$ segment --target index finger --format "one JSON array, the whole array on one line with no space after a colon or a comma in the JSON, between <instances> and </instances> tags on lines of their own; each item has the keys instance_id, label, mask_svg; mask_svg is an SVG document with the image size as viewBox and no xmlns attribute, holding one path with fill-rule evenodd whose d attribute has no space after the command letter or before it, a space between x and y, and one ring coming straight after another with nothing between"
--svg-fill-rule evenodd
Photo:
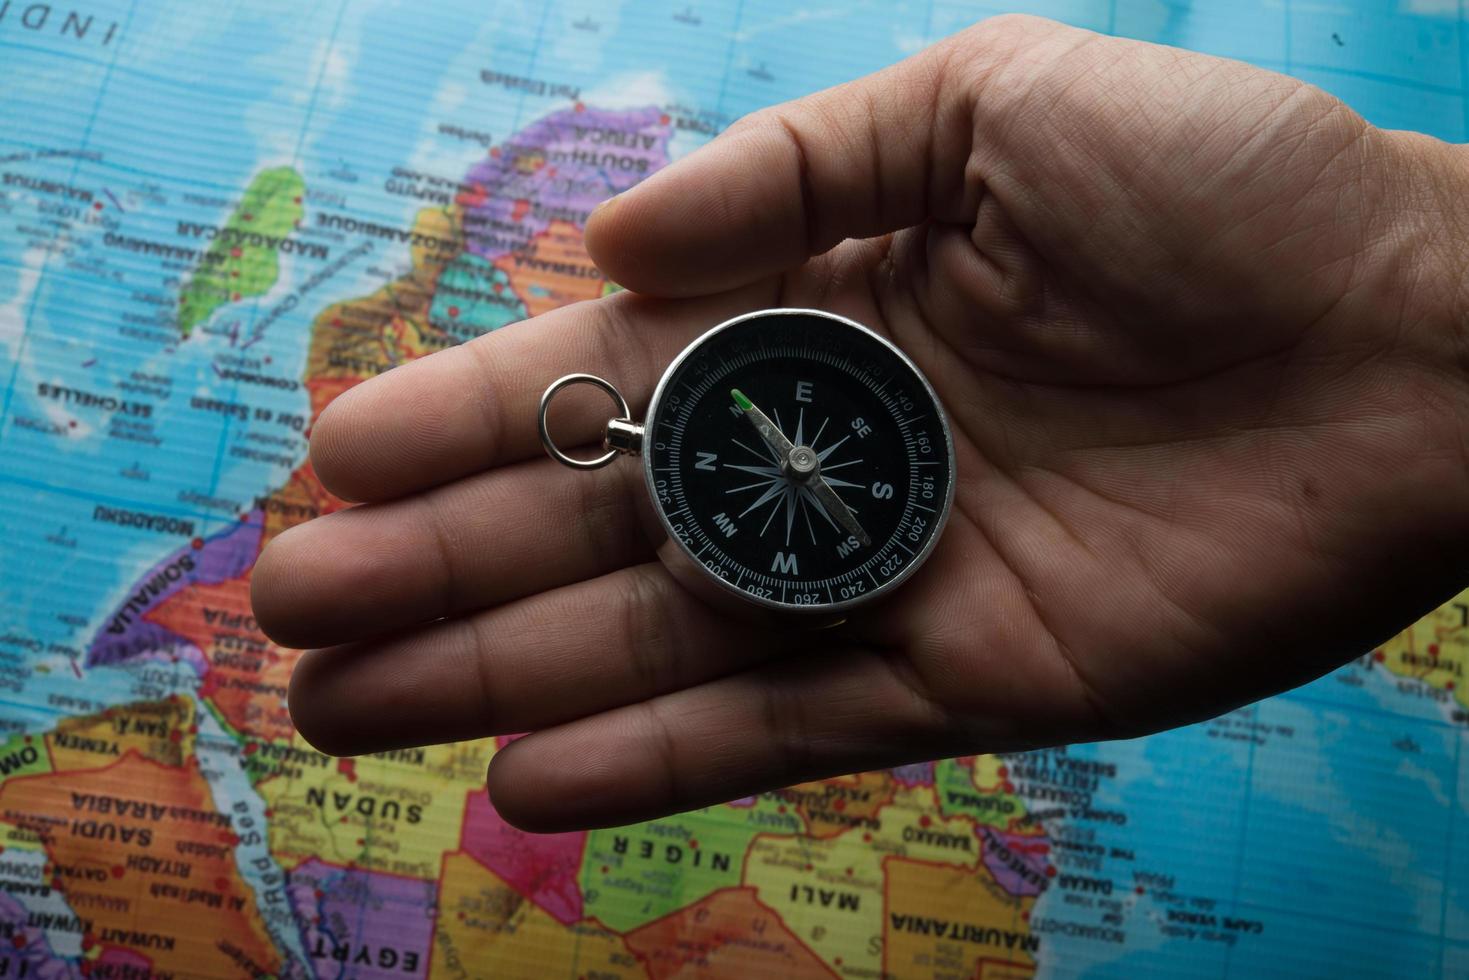
<instances>
[{"instance_id":1,"label":"index finger","mask_svg":"<svg viewBox=\"0 0 1469 980\"><path fill-rule=\"evenodd\" d=\"M349 501L389 500L541 452L536 418L540 394L559 376L582 370L602 375L619 388L638 414L665 366L690 339L735 314L769 302L771 288L761 285L698 300L655 301L624 293L555 310L403 365L346 391L325 409L312 429L311 461L325 488ZM565 447L585 444L600 434L600 423L611 417L610 403L587 401L580 410L554 420L557 442Z\"/></svg>"},{"instance_id":2,"label":"index finger","mask_svg":"<svg viewBox=\"0 0 1469 980\"><path fill-rule=\"evenodd\" d=\"M629 288L656 295L683 296L723 289L791 268L849 238L868 238L929 220L973 223L983 185L966 174L975 140L976 77L982 76L1028 33L1068 29L1033 19L986 24L940 43L879 72L746 117L710 143L607 202L593 214L586 227L586 247L604 273Z\"/></svg>"}]
</instances>

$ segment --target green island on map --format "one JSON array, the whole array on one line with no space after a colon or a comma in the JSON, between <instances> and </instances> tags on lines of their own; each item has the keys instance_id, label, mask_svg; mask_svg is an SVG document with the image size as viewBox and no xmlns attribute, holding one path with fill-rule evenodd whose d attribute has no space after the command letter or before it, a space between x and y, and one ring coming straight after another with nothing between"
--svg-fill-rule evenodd
<instances>
[{"instance_id":1,"label":"green island on map","mask_svg":"<svg viewBox=\"0 0 1469 980\"><path fill-rule=\"evenodd\" d=\"M208 320L220 306L248 297L263 295L275 284L279 271L278 256L282 243L301 219L304 181L290 166L263 170L254 178L225 225L219 229L181 293L178 325L183 338L187 338L195 327Z\"/></svg>"}]
</instances>

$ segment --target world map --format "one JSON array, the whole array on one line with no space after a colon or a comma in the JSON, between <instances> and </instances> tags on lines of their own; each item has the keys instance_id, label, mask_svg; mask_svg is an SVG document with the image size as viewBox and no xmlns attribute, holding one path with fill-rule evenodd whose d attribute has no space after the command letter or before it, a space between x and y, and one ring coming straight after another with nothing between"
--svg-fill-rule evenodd
<instances>
[{"instance_id":1,"label":"world map","mask_svg":"<svg viewBox=\"0 0 1469 980\"><path fill-rule=\"evenodd\" d=\"M0 978L159 977L884 977L1469 975L1469 592L1319 682L1199 725L1135 741L953 759L815 782L630 827L537 837L506 824L483 790L496 739L335 760L295 734L283 698L297 652L273 645L251 617L248 582L259 549L285 529L342 506L316 480L305 451L312 420L341 392L392 367L567 303L617 290L586 257L581 238L591 208L714 137L741 114L879 69L998 9L957 0L610 2L169 2L0 0L0 555ZM1159 0L1029 0L1013 7L1097 30L1244 59L1322 85L1378 124L1463 141L1469 124L1469 33L1459 0L1163 2Z\"/></svg>"}]
</instances>

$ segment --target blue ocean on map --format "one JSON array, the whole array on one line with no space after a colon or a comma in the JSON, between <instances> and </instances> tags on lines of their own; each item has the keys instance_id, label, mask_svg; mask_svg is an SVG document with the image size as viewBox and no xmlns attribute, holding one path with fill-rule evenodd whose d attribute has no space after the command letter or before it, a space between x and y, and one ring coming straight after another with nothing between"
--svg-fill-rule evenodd
<instances>
[{"instance_id":1,"label":"blue ocean on map","mask_svg":"<svg viewBox=\"0 0 1469 980\"><path fill-rule=\"evenodd\" d=\"M884 67L981 18L1010 11L1035 13L1099 31L1237 58L1320 85L1378 124L1463 142L1469 134L1469 26L1461 0L1238 0L1032 0L1007 7L948 0L806 4L777 0L622 3L552 0L543 3L263 2L239 5L101 0L71 5L0 2L0 171L30 182L0 185L0 638L0 741L48 732L64 719L137 701L143 691L187 696L198 710L196 761L218 808L241 825L267 826L275 816L241 760L254 746L205 703L193 665L158 657L144 679L134 666L87 665L86 652L152 567L179 549L207 547L241 525L304 464L312 401L306 383L314 320L329 306L369 294L414 268L408 247L383 238L350 257L353 241L324 231L323 212L407 230L431 199L401 190L428 173L452 187L490 151L547 114L577 103L601 109L656 106L700 123L675 132L668 153L682 157L741 115ZM1469 730L1446 692L1399 677L1363 657L1311 685L1202 724L1136 741L1067 747L1066 757L1098 776L1086 819L1057 819L1053 853L1094 861L1067 865L1093 885L1046 889L1030 913L1042 976L1469 976ZM187 243L183 227L221 228L258 173L286 166L305 183L301 238L327 247L330 258L291 256L264 292L221 305L185 336L178 326L178 297L193 269L116 241ZM240 842L232 857L291 976L361 976L310 951L313 932L263 897L294 871L260 838ZM76 928L43 928L47 976L79 976L88 953ZM60 922L73 912L60 889L13 901L31 921ZM10 850L18 874L40 879L41 850ZM63 190L30 194L38 181Z\"/></svg>"}]
</instances>

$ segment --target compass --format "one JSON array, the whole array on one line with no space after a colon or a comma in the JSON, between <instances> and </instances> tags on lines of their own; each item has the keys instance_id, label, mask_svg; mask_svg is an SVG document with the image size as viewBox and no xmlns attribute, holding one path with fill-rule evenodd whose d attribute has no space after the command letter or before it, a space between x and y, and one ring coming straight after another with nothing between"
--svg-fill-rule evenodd
<instances>
[{"instance_id":1,"label":"compass","mask_svg":"<svg viewBox=\"0 0 1469 980\"><path fill-rule=\"evenodd\" d=\"M772 309L742 315L712 328L682 351L661 376L641 425L632 421L626 401L610 382L589 374L572 374L553 383L540 400L540 437L552 458L579 469L602 467L623 454L640 455L652 514L668 539L658 553L676 577L702 595L793 613L839 613L886 594L910 576L932 552L948 517L954 490L954 458L947 420L932 388L911 360L887 340L852 320L813 309ZM606 424L603 456L589 460L573 459L556 446L547 429L546 412L556 393L573 384L593 384L612 396L621 414Z\"/></svg>"}]
</instances>

